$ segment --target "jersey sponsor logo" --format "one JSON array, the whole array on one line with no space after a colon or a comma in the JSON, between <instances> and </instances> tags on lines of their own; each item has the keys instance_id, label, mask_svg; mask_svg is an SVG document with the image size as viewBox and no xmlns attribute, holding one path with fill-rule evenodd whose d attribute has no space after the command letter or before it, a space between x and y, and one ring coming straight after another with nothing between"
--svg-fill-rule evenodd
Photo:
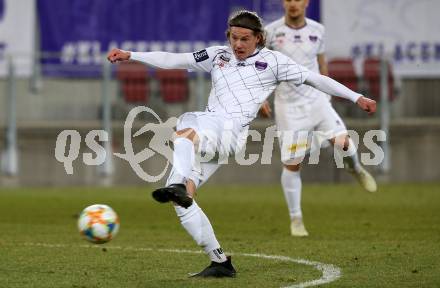
<instances>
[{"instance_id":1,"label":"jersey sponsor logo","mask_svg":"<svg viewBox=\"0 0 440 288\"><path fill-rule=\"evenodd\" d=\"M276 34L275 37L277 38L281 37L285 37L285 33L284 32L280 32Z\"/></svg>"},{"instance_id":2,"label":"jersey sponsor logo","mask_svg":"<svg viewBox=\"0 0 440 288\"><path fill-rule=\"evenodd\" d=\"M266 69L268 65L268 63L259 61L256 61L255 64L256 69L260 71L262 71Z\"/></svg>"},{"instance_id":3,"label":"jersey sponsor logo","mask_svg":"<svg viewBox=\"0 0 440 288\"><path fill-rule=\"evenodd\" d=\"M294 35L294 42L302 42L301 37L301 35Z\"/></svg>"},{"instance_id":4,"label":"jersey sponsor logo","mask_svg":"<svg viewBox=\"0 0 440 288\"><path fill-rule=\"evenodd\" d=\"M310 35L309 38L311 42L316 42L318 40L318 36Z\"/></svg>"},{"instance_id":5,"label":"jersey sponsor logo","mask_svg":"<svg viewBox=\"0 0 440 288\"><path fill-rule=\"evenodd\" d=\"M196 62L201 62L208 59L209 57L207 52L206 49L204 49L193 53L194 58Z\"/></svg>"}]
</instances>

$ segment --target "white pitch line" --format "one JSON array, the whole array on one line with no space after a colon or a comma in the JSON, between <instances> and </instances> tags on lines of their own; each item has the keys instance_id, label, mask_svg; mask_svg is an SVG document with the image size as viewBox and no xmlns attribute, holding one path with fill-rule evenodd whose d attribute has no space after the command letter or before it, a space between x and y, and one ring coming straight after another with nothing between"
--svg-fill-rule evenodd
<instances>
[{"instance_id":1,"label":"white pitch line","mask_svg":"<svg viewBox=\"0 0 440 288\"><path fill-rule=\"evenodd\" d=\"M242 253L228 253L231 255L260 258L272 260L276 260L295 263L304 265L311 266L322 273L322 277L318 279L283 287L284 288L302 288L315 286L333 282L340 278L342 274L340 268L334 265L313 261L285 256L275 255L256 254ZM174 249L163 249L143 248L115 246L109 246L108 249L112 249L142 252L160 252L177 253L200 254L205 253L202 251ZM62 244L34 243L24 243L25 246L34 246L52 248L58 248L75 247ZM103 248L103 246L91 245L78 245L82 248Z\"/></svg>"},{"instance_id":2,"label":"white pitch line","mask_svg":"<svg viewBox=\"0 0 440 288\"><path fill-rule=\"evenodd\" d=\"M257 254L239 253L235 255L238 255L252 257L283 261L288 262L292 262L305 265L311 266L316 269L322 272L322 277L318 279L283 287L284 288L302 288L320 285L335 281L342 276L341 269L336 266L331 264L327 264L319 262L302 259L297 259L285 256L273 255Z\"/></svg>"}]
</instances>

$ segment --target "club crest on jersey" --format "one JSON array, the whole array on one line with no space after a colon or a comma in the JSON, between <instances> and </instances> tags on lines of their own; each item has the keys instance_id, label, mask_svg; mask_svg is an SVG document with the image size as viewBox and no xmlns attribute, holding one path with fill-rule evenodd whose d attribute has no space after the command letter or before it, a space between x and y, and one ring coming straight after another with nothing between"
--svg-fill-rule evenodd
<instances>
[{"instance_id":1,"label":"club crest on jersey","mask_svg":"<svg viewBox=\"0 0 440 288\"><path fill-rule=\"evenodd\" d=\"M224 55L220 55L218 61L216 62L219 67L222 68L228 63L229 63L230 59L230 58Z\"/></svg>"},{"instance_id":2,"label":"club crest on jersey","mask_svg":"<svg viewBox=\"0 0 440 288\"><path fill-rule=\"evenodd\" d=\"M311 42L316 42L318 39L318 37L313 35L310 35L309 38Z\"/></svg>"},{"instance_id":3,"label":"club crest on jersey","mask_svg":"<svg viewBox=\"0 0 440 288\"><path fill-rule=\"evenodd\" d=\"M268 65L268 63L259 61L256 61L255 64L256 69L260 71L262 71L266 69Z\"/></svg>"},{"instance_id":4,"label":"club crest on jersey","mask_svg":"<svg viewBox=\"0 0 440 288\"><path fill-rule=\"evenodd\" d=\"M208 59L209 57L207 53L206 49L204 49L193 53L194 58L196 62L201 62Z\"/></svg>"},{"instance_id":5,"label":"club crest on jersey","mask_svg":"<svg viewBox=\"0 0 440 288\"><path fill-rule=\"evenodd\" d=\"M229 62L230 60L230 58L229 58L224 55L220 55L220 59L225 62Z\"/></svg>"}]
</instances>

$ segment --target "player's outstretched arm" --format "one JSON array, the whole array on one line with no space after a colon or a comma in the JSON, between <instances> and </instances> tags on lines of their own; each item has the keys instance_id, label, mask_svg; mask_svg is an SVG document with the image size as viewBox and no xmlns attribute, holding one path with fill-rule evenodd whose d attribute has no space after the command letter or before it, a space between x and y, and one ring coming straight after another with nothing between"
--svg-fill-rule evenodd
<instances>
[{"instance_id":1,"label":"player's outstretched arm","mask_svg":"<svg viewBox=\"0 0 440 288\"><path fill-rule=\"evenodd\" d=\"M112 63L130 60L141 62L148 65L152 67L166 69L190 69L199 70L200 68L194 57L193 53L172 53L159 51L149 52L140 52L126 51L119 49L115 48L108 52L107 59Z\"/></svg>"},{"instance_id":2,"label":"player's outstretched arm","mask_svg":"<svg viewBox=\"0 0 440 288\"><path fill-rule=\"evenodd\" d=\"M326 76L310 71L305 82L304 83L330 95L340 96L349 100L355 103L363 110L371 114L375 113L376 109L376 101L365 97L362 95L351 90L345 86L338 82Z\"/></svg>"}]
</instances>

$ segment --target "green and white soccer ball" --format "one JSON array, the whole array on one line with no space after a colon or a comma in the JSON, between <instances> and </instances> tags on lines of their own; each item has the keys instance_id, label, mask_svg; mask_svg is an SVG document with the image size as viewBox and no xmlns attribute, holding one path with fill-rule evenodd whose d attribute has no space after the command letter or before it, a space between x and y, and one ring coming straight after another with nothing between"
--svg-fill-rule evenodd
<instances>
[{"instance_id":1,"label":"green and white soccer ball","mask_svg":"<svg viewBox=\"0 0 440 288\"><path fill-rule=\"evenodd\" d=\"M101 204L95 204L85 208L81 213L78 220L78 228L80 233L86 240L96 244L100 244L105 243L109 241L115 237L118 232L120 224L118 216L114 210L107 205Z\"/></svg>"}]
</instances>

